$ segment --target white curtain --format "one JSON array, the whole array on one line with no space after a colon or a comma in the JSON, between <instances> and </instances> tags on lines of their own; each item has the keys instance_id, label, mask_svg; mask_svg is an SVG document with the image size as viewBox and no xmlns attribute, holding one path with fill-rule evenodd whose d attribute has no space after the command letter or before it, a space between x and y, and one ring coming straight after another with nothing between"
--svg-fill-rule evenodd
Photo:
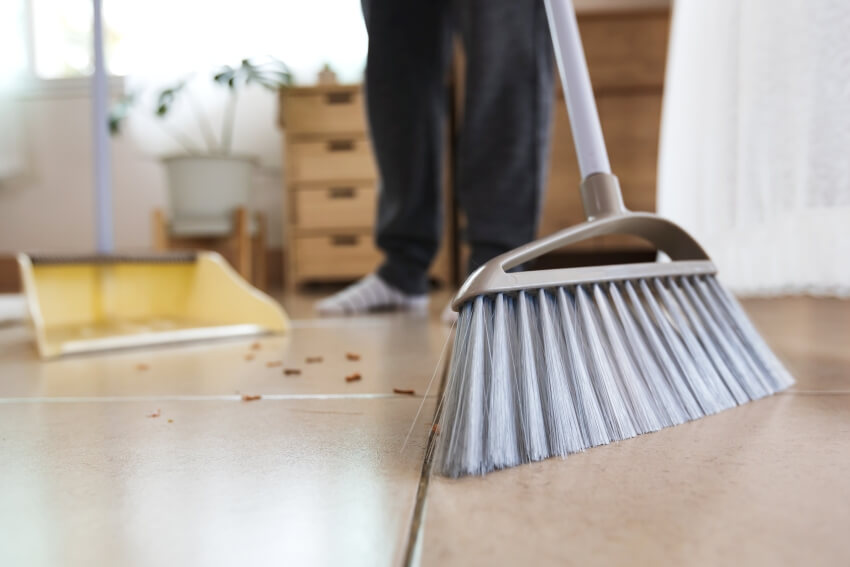
<instances>
[{"instance_id":1,"label":"white curtain","mask_svg":"<svg viewBox=\"0 0 850 567\"><path fill-rule=\"evenodd\" d=\"M21 139L20 111L18 107L18 89L26 68L26 45L23 33L26 28L25 23L24 0L1 0L0 5L0 184L5 179L15 176L22 168L23 154Z\"/></svg>"},{"instance_id":2,"label":"white curtain","mask_svg":"<svg viewBox=\"0 0 850 567\"><path fill-rule=\"evenodd\" d=\"M735 291L745 295L774 295L798 293L850 296L850 0L677 0L674 8L663 115L659 167L659 212L678 222L695 235L718 266L721 279Z\"/></svg>"}]
</instances>

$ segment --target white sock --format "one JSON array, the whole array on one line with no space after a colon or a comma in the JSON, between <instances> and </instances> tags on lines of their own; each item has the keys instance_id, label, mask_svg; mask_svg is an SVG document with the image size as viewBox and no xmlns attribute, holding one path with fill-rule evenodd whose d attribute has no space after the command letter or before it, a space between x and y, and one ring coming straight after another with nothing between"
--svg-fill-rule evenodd
<instances>
[{"instance_id":1,"label":"white sock","mask_svg":"<svg viewBox=\"0 0 850 567\"><path fill-rule=\"evenodd\" d=\"M388 284L375 274L370 274L339 292L318 302L315 306L316 311L321 315L337 315L365 313L377 310L386 309L426 311L428 303L428 298L427 294L415 295L406 294Z\"/></svg>"}]
</instances>

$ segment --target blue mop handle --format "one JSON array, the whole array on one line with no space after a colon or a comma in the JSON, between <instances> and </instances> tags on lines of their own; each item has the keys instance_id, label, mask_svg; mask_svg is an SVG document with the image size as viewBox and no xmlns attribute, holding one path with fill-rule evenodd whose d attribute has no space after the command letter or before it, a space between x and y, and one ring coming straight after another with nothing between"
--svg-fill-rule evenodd
<instances>
[{"instance_id":1,"label":"blue mop handle","mask_svg":"<svg viewBox=\"0 0 850 567\"><path fill-rule=\"evenodd\" d=\"M93 42L94 68L92 78L92 102L94 169L96 233L96 248L98 253L110 253L114 251L112 201L110 170L110 155L108 121L108 90L104 54L102 6L102 0L93 0Z\"/></svg>"}]
</instances>

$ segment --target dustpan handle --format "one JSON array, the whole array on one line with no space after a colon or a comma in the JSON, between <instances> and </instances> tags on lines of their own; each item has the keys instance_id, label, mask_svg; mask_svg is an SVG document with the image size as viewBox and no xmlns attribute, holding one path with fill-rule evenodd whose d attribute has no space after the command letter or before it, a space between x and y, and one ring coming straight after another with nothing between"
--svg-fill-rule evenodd
<instances>
[{"instance_id":1,"label":"dustpan handle","mask_svg":"<svg viewBox=\"0 0 850 567\"><path fill-rule=\"evenodd\" d=\"M577 22L572 0L544 0L556 59L562 83L582 180L582 197L586 214L589 219L626 212L617 180L612 174L611 170Z\"/></svg>"}]
</instances>

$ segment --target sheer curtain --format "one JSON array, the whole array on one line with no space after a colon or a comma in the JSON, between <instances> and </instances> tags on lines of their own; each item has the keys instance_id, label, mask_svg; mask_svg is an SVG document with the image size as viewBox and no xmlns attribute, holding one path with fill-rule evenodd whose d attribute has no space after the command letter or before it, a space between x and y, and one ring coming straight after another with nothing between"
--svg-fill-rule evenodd
<instances>
[{"instance_id":1,"label":"sheer curtain","mask_svg":"<svg viewBox=\"0 0 850 567\"><path fill-rule=\"evenodd\" d=\"M26 42L23 34L26 27L24 0L3 0L0 4L0 182L17 174L22 166L22 148L17 97L17 89L26 69Z\"/></svg>"},{"instance_id":2,"label":"sheer curtain","mask_svg":"<svg viewBox=\"0 0 850 567\"><path fill-rule=\"evenodd\" d=\"M735 291L747 295L772 295L801 293L850 296L850 1L836 0L677 0L674 7L661 135L658 206L660 213L674 219L695 235L719 267L721 279Z\"/></svg>"}]
</instances>

